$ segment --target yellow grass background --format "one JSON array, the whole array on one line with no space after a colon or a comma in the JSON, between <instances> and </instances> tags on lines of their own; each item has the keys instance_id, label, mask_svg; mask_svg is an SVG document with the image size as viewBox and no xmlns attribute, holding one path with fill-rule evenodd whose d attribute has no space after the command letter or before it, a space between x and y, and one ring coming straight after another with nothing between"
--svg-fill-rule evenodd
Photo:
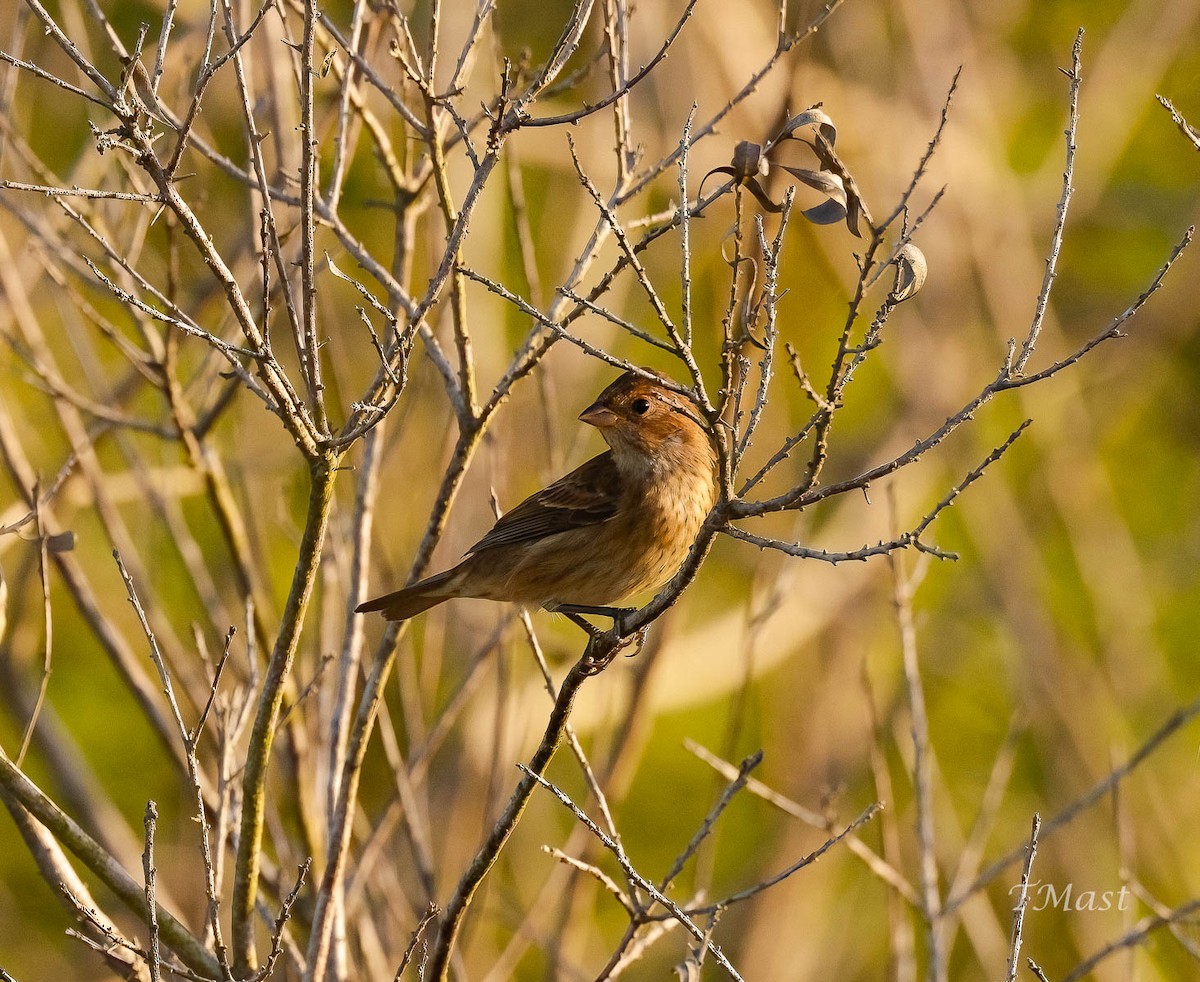
<instances>
[{"instance_id":1,"label":"yellow grass background","mask_svg":"<svg viewBox=\"0 0 1200 982\"><path fill-rule=\"evenodd\" d=\"M899 554L900 575L924 574L913 603L932 760L935 849L943 898L975 849L978 869L1024 843L1035 811L1047 820L1092 788L1200 691L1196 639L1200 632L1200 260L1192 249L1126 332L1048 382L1002 395L936 451L877 488L749 527L820 549L850 550L913 526L1027 416L1034 426L935 523L928 540L961 556L957 563ZM931 270L924 291L893 313L882 345L852 383L831 439L828 484L921 440L997 374L1009 337L1023 338L1032 317L1061 189L1071 43L1085 29L1074 197L1047 320L1031 371L1068 355L1135 300L1200 211L1200 156L1154 99L1159 92L1200 123L1200 3L1190 0L994 4L980 0L849 0L690 155L691 189L743 139L763 140L785 115L819 102L839 126L838 149L877 217L891 211L934 131L952 76L963 67L948 126L917 201L947 190L917 237ZM663 875L724 786L685 745L690 740L735 763L761 747L759 781L843 827L875 799L886 807L861 835L915 886L919 877L909 712L889 562L827 564L761 552L724 539L638 659L620 660L583 690L573 722L606 784L630 859L652 880ZM449 894L541 733L550 704L521 632L502 607L466 600L431 611L406 636L386 702L395 748L376 738L367 762L355 843L389 820L376 861L393 868L391 890L365 893L376 936L356 939L360 979L393 971L424 902L390 762L421 746L489 638L506 624L415 791L439 902ZM1131 890L1128 910L1032 910L1023 946L1053 980L1149 915L1200 896L1200 779L1193 719L1118 786L1040 843L1033 878L1074 893ZM89 400L163 425L166 411L78 312L82 295L134 339L129 314L74 262L70 290L48 273L46 229L94 257L50 201L0 189L0 399L34 470L49 484L73 446L27 360L36 324L44 360ZM146 799L160 804L160 888L198 930L204 901L192 801L53 572L53 663L42 717L66 743L135 876ZM925 940L918 915L843 845L780 885L724 914L715 936L747 980L924 978ZM576 823L548 794L538 794L468 919L462 961L469 979L594 978L623 931L623 911L587 877L567 878L541 846L564 847ZM95 440L97 469L133 545L140 590L190 652L193 622L219 651L220 625L245 622L211 512L175 444L120 427ZM601 449L598 437L574 419L614 371L561 342L501 410L469 472L432 565L448 566L490 526L492 489L503 509ZM472 222L464 261L546 309L597 220L572 168L562 128L520 131L507 149L513 170L490 186ZM720 109L774 51L778 10L768 2L700 2L676 49L630 99L634 141L651 162L677 145L692 104L700 121ZM371 586L390 589L406 576L453 441L453 414L418 341L408 393L387 423ZM242 391L210 436L237 492L278 617L291 575L304 507L305 468L278 422ZM119 163L98 153L85 121L109 124L77 98L4 65L0 179L39 181L18 141L67 185L125 187ZM0 966L21 981L109 978L100 959L62 932L71 925L5 817L0 820ZM779 329L817 379L831 362L861 244L841 226L813 227L794 215L785 250ZM720 898L783 870L828 837L743 790L678 883L674 896ZM36 542L29 530L0 538L0 568L8 585L0 743L15 756L42 672L44 637ZM1003 979L1017 862L966 903L947 926L948 979ZM86 479L69 478L53 506L104 609L144 658L144 648ZM303 685L341 642L355 473L341 475L328 550L295 668ZM319 312L330 397L342 416L378 364L353 309L359 297L320 267ZM715 384L733 207L726 197L691 226L697 357ZM244 188L201 161L183 187L246 288L257 281L258 222ZM503 2L470 86L493 93L499 55L545 57L567 5ZM355 148L341 210L348 226L386 265L395 234L385 182L365 136ZM1157 930L1144 945L1104 960L1093 978L1175 981L1200 975L1195 923ZM471 286L467 300L480 386L487 392L530 326L512 306ZM167 277L166 228L126 202L89 204L156 282ZM749 456L755 468L812 411L781 360L770 413ZM74 80L66 60L23 14L0 10L0 46ZM612 115L601 112L571 130L583 168L604 189L614 180ZM233 86L225 75L215 81L200 126L224 152L246 159ZM182 307L216 329L224 299L186 247L175 270ZM631 64L645 64L679 16L679 4L644 0L635 11ZM593 315L572 326L591 343L684 377L680 367ZM679 236L670 234L644 255L651 278L673 314L680 310ZM541 613L533 620L559 676L583 648L576 628ZM686 956L688 938L671 930L624 977L661 980ZM539 283L526 282L506 182L521 175ZM412 278L418 290L440 258L445 236L435 210L422 220ZM602 300L609 310L649 327L653 318L634 278L624 276ZM180 351L197 403L222 383L200 344ZM162 15L156 4L102 4L126 41ZM671 169L620 214L630 224L677 198ZM63 0L55 12L119 73L86 12ZM283 803L268 821L281 868L300 861ZM590 808L578 766L564 752L549 776ZM0 475L0 525L25 514L8 471ZM188 528L213 593L196 588L178 529ZM25 768L54 797L64 800L34 745ZM442 36L460 39L472 11L447 4ZM354 261L324 228L317 247L357 276ZM617 877L612 859L583 836L572 848ZM164 92L186 92L192 67L168 65ZM256 38L256 71L289 73ZM269 124L272 155L295 121L282 113ZM794 483L806 457L782 464L770 487ZM178 17L195 33L207 8L183 2ZM578 106L581 93L568 91L540 107L558 113ZM317 102L328 125L337 88L331 75ZM471 178L461 155L450 170L459 194ZM593 100L605 92L603 72L583 87ZM449 317L433 313L434 332L449 339ZM347 4L328 4L331 17L348 23ZM176 671L199 678L199 658ZM404 126L384 117L399 146ZM275 760L280 795L288 762ZM595 269L617 257L610 241Z\"/></svg>"}]
</instances>

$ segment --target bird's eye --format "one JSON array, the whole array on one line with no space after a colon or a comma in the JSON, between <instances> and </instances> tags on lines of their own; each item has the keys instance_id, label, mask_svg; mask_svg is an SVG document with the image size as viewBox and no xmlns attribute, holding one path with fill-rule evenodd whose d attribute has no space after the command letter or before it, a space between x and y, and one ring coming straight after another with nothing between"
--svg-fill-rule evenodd
<instances>
[{"instance_id":1,"label":"bird's eye","mask_svg":"<svg viewBox=\"0 0 1200 982\"><path fill-rule=\"evenodd\" d=\"M639 416L645 415L648 411L650 407L650 402L645 398L636 398L631 404L631 408L634 413Z\"/></svg>"}]
</instances>

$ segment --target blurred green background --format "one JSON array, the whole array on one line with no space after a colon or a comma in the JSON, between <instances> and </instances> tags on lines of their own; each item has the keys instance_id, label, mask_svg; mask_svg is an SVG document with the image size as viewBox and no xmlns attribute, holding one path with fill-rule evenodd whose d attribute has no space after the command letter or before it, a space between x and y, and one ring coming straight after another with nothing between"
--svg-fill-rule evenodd
<instances>
[{"instance_id":1,"label":"blurred green background","mask_svg":"<svg viewBox=\"0 0 1200 982\"><path fill-rule=\"evenodd\" d=\"M1200 691L1196 641L1200 628L1200 258L1193 247L1126 331L1050 381L1001 396L937 450L873 491L751 527L821 549L850 550L914 525L1027 416L1035 425L935 525L930 539L962 558L929 565L914 601L933 762L936 851L944 897L967 849L987 863L1025 841L1034 811L1048 818L1087 791ZM891 211L929 141L955 70L963 69L947 130L914 207L947 190L917 238L931 269L925 289L891 317L883 344L853 381L832 436L826 483L851 476L926 436L997 374L1009 337L1023 338L1032 317L1061 188L1071 42L1085 28L1075 189L1053 296L1032 372L1072 352L1135 300L1200 211L1200 156L1153 98L1159 92L1200 125L1200 1L993 3L982 0L848 0L690 155L691 188L742 139L763 140L783 116L820 101L839 127L838 149L877 217ZM888 562L802 562L722 540L678 608L656 626L652 654L616 664L583 691L574 718L586 749L611 775L609 791L630 858L651 878L662 876L717 796L721 783L683 744L689 738L734 762L762 747L758 779L842 827L877 798L887 806L862 837L918 883L909 714ZM1194 720L1159 747L1123 784L1040 844L1034 878L1078 893L1131 888L1138 898L1126 911L1040 909L1027 915L1024 948L1055 979L1150 912L1200 895L1200 778ZM146 798L159 801L161 881L191 924L201 923L203 896L189 799L62 586L53 575L53 666L44 710L127 827L126 855L136 855ZM746 979L903 979L925 956L917 916L842 846L783 884L724 914L715 935ZM31 316L59 373L88 398L161 423L166 409L152 394L117 390L128 369L116 350L82 329L76 296L47 275L45 228L94 256L51 202L1 189L0 393L34 470L49 483L71 448L25 358ZM562 845L574 823L554 800L537 795L469 921L464 958L470 979L593 978L622 934L624 913L585 878L561 896L543 889L554 863L541 844ZM541 732L549 704L519 628L509 627L428 769L418 797L433 832L437 898L446 898ZM175 445L124 429L95 442L96 455L147 576L145 595L185 640L192 624L243 623L238 595L221 571L222 543ZM433 565L448 566L489 526L491 489L505 508L600 449L574 418L613 372L561 343L503 407L469 473ZM539 283L527 283L503 180L488 188L465 247L465 262L546 309L596 223L559 129L529 129L505 148L524 186ZM653 162L676 146L691 106L706 121L771 57L778 27L774 4L700 2L675 51L631 98L632 139ZM417 353L410 388L387 430L372 586L389 587L406 574L449 452L452 415L431 364ZM212 435L237 490L276 604L282 606L304 510L304 467L275 420L243 392ZM75 97L0 65L5 108L0 178L45 182L18 145L27 146L64 184L124 186L111 158L98 157L86 122L110 123ZM108 978L98 958L62 932L71 925L5 817L0 822L0 965L20 981ZM779 329L817 380L832 360L861 243L840 226L816 228L795 217L787 235ZM743 791L675 890L718 898L784 869L827 837ZM388 705L407 721L436 719L506 610L460 601L428 614L405 641ZM11 756L19 746L45 650L35 541L0 536L0 567L9 586L0 741ZM1014 865L962 908L948 930L950 980L1001 979L1006 959ZM727 198L692 225L693 305L699 357L713 381L730 271L721 256L734 213ZM201 161L185 191L247 289L256 279L257 221L243 188ZM85 481L68 480L54 507L107 614L144 650ZM375 368L350 288L325 273L319 281L330 390L343 415ZM305 682L341 638L353 482L342 480L321 591L303 640L296 674ZM502 3L471 85L491 93L499 54L545 56L568 4ZM385 180L365 136L354 151L341 210L348 227L386 264L394 241ZM1200 978L1200 931L1186 923L1100 965L1097 980ZM480 387L489 389L530 326L512 307L472 287L469 305ZM402 950L421 905L403 833L393 830L383 847L408 900L378 899L382 951ZM751 459L752 471L812 410L782 366ZM69 64L12 4L0 19L2 46L73 80ZM612 116L603 112L572 129L583 167L602 189L613 183ZM215 81L202 121L211 142L242 160L240 117L228 76ZM202 323L224 324L223 298L186 248L177 271L181 302ZM636 9L631 65L645 64L679 15L679 4L645 0ZM668 234L644 255L648 271L673 314L680 308L679 237ZM395 796L385 749L373 746L362 794L364 836ZM680 370L594 316L576 323L579 334L634 361ZM216 583L217 610L192 585L170 522L186 522ZM661 979L687 954L678 929L654 945L625 977ZM558 671L582 648L571 625L541 614L534 620ZM677 179L672 169L620 211L626 223L671 206ZM141 225L140 268L158 282L166 276L166 222ZM622 278L603 301L612 311L649 326L649 308L634 279ZM102 3L128 44L143 19L157 36L157 4ZM84 31L110 78L119 71L87 16L65 0L52 8L70 31ZM184 344L181 355L196 401L221 380L200 348ZM416 293L441 253L436 214L423 224L412 277ZM68 263L88 300L135 338L122 308ZM579 769L564 753L550 776L585 802ZM7 474L0 478L0 525L25 513ZM107 201L94 207L122 235L136 207ZM181 37L193 44L207 8L180 4ZM168 65L167 100L187 90L194 64ZM445 38L461 38L471 11L446 11ZM355 266L327 230L319 243L344 270ZM797 479L802 454L778 469L772 488ZM790 4L789 25L813 16L815 5ZM33 752L27 772L59 793ZM328 119L337 86L331 78L318 96ZM460 196L471 176L459 157L452 172ZM545 112L578 106L579 93L563 93ZM404 754L423 736L397 724ZM164 509L145 497L147 482L173 504ZM402 124L384 117L396 145L405 146ZM610 242L587 284L617 255ZM344 25L348 6L327 8Z\"/></svg>"}]
</instances>

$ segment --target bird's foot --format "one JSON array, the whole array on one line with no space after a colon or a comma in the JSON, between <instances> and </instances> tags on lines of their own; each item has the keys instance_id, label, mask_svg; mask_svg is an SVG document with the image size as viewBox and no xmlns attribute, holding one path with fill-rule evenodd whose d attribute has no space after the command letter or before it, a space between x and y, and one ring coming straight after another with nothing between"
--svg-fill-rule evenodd
<instances>
[{"instance_id":1,"label":"bird's foot","mask_svg":"<svg viewBox=\"0 0 1200 982\"><path fill-rule=\"evenodd\" d=\"M578 613L560 608L556 608L556 612L563 613L565 617L585 631L593 640L600 638L604 633L600 628L593 624Z\"/></svg>"},{"instance_id":2,"label":"bird's foot","mask_svg":"<svg viewBox=\"0 0 1200 982\"><path fill-rule=\"evenodd\" d=\"M605 668L619 652L632 646L631 657L640 652L645 643L649 628L647 624L631 634L626 619L636 612L635 608L570 604L560 604L551 609L564 615L588 634L590 639L588 650L584 653L585 667L589 674L597 674ZM612 618L613 626L611 632L605 632L582 616L584 614ZM618 644L612 645L613 634L620 640Z\"/></svg>"},{"instance_id":3,"label":"bird's foot","mask_svg":"<svg viewBox=\"0 0 1200 982\"><path fill-rule=\"evenodd\" d=\"M554 611L565 614L568 618L593 636L599 629L578 615L588 614L611 618L613 623L613 632L623 637L629 633L626 624L627 618L636 612L636 608L564 603L547 608Z\"/></svg>"}]
</instances>

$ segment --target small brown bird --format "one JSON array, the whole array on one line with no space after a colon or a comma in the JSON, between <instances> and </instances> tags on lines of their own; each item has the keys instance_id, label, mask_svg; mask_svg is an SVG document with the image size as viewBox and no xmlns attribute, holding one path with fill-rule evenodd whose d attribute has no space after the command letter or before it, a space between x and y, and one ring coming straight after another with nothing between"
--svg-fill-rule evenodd
<instances>
[{"instance_id":1,"label":"small brown bird","mask_svg":"<svg viewBox=\"0 0 1200 982\"><path fill-rule=\"evenodd\" d=\"M389 621L406 620L449 598L483 598L566 612L620 615L611 605L627 597L662 585L677 571L716 499L715 454L697 408L690 400L638 374L628 371L606 388L578 419L598 428L610 449L528 498L503 516L456 567L357 606L357 612L380 610Z\"/></svg>"}]
</instances>

